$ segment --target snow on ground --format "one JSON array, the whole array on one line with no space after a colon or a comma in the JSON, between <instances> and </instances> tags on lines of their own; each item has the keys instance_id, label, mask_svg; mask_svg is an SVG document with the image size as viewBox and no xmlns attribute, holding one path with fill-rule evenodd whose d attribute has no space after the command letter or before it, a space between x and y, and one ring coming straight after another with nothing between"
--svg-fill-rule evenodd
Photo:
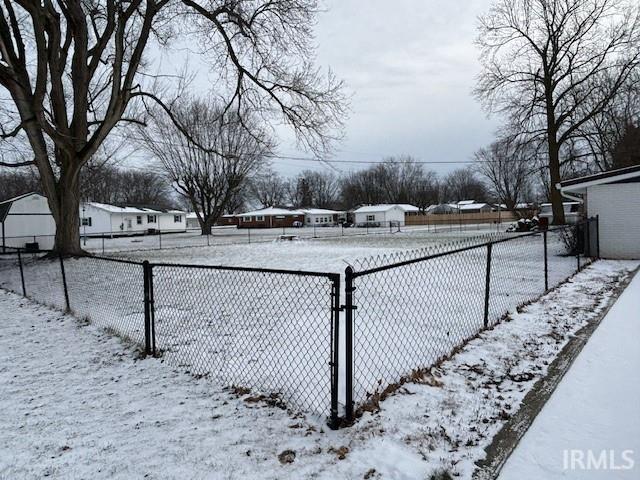
<instances>
[{"instance_id":1,"label":"snow on ground","mask_svg":"<svg viewBox=\"0 0 640 480\"><path fill-rule=\"evenodd\" d=\"M214 265L253 267L343 273L346 267L354 263L357 259L375 256L389 255L408 250L440 245L471 238L484 236L495 232L495 228L490 230L435 231L424 228L413 228L401 232L312 239L304 236L292 241L280 241L275 239L260 243L244 243L184 248L173 248L150 250L120 251L114 256L140 261Z\"/></svg>"},{"instance_id":2,"label":"snow on ground","mask_svg":"<svg viewBox=\"0 0 640 480\"><path fill-rule=\"evenodd\" d=\"M460 478L469 478L475 461L482 457L484 448L573 333L604 309L616 285L636 263L600 261L580 272L571 281L469 343L462 351L417 383L405 385L400 393L382 402L380 411L367 413L353 428L330 432L319 420L263 405L248 393L237 397L209 380L195 378L156 359L137 359L135 351L93 326L82 326L78 321L9 293L0 292L0 309L3 313L0 334L0 478L13 479L41 477L66 478L380 478L403 479L423 478L442 467Z\"/></svg>"},{"instance_id":3,"label":"snow on ground","mask_svg":"<svg viewBox=\"0 0 640 480\"><path fill-rule=\"evenodd\" d=\"M638 479L640 474L640 385L637 380L640 369L640 350L637 345L640 334L640 276L638 274L608 313L537 417L506 464L499 478L503 480L564 479ZM598 463L603 451L606 458L599 468L588 468L587 459L590 451Z\"/></svg>"},{"instance_id":4,"label":"snow on ground","mask_svg":"<svg viewBox=\"0 0 640 480\"><path fill-rule=\"evenodd\" d=\"M459 237L506 230L510 224L474 224L470 225L405 226L397 233L397 228L382 227L366 228L319 227L252 229L229 227L215 227L209 236L202 236L198 230L190 230L184 233L154 234L106 238L88 237L82 242L85 249L94 253L108 253L130 251L229 245L234 244L251 244L272 242L278 240L281 235L293 235L301 239L341 239L352 238L357 239L367 236L384 236L391 237L398 233L403 236L410 234L416 241L421 238L439 236Z\"/></svg>"}]
</instances>

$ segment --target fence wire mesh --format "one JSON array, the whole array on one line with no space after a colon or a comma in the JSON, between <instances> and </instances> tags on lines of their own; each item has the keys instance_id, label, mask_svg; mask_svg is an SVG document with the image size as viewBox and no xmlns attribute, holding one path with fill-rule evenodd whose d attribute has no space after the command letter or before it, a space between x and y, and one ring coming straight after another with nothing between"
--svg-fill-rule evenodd
<instances>
[{"instance_id":1,"label":"fence wire mesh","mask_svg":"<svg viewBox=\"0 0 640 480\"><path fill-rule=\"evenodd\" d=\"M338 415L338 385L343 389L347 420L352 406L362 408L414 372L430 367L487 327L494 325L514 309L541 296L547 288L554 288L592 260L580 252L597 253L597 223L582 224L526 234L494 234L463 238L453 243L373 257L355 262L356 271L349 267L346 273L346 313L344 330L339 328L340 275L336 274L234 267L220 267L141 262L89 256L63 259L40 252L28 253L6 247L0 256L0 287L62 310L68 306L72 312L129 339L148 350L160 352L168 363L288 407L329 416L334 426Z\"/></svg>"},{"instance_id":2,"label":"fence wire mesh","mask_svg":"<svg viewBox=\"0 0 640 480\"><path fill-rule=\"evenodd\" d=\"M97 325L109 329L139 345L144 345L145 338L144 295L144 285L143 266L139 263L110 260L92 257L67 258L64 261L71 311L81 318L85 317Z\"/></svg>"},{"instance_id":3,"label":"fence wire mesh","mask_svg":"<svg viewBox=\"0 0 640 480\"><path fill-rule=\"evenodd\" d=\"M210 376L225 385L251 389L258 393L270 395L298 409L326 414L330 408L333 316L332 292L333 279L326 275L298 275L275 272L217 268L199 268L169 265L155 265L153 271L156 346L171 364L187 368L194 374Z\"/></svg>"},{"instance_id":4,"label":"fence wire mesh","mask_svg":"<svg viewBox=\"0 0 640 480\"><path fill-rule=\"evenodd\" d=\"M351 392L347 386L347 402L361 409L377 402L382 394L416 372L434 365L487 327L494 325L508 313L542 295L547 287L552 288L566 280L592 260L581 255L584 224L551 229L546 233L533 233L518 235L497 235L469 238L450 244L428 249L375 257L356 262L356 267L367 267L347 274L347 288L353 286L346 320L353 332L352 361L353 375Z\"/></svg>"}]
</instances>

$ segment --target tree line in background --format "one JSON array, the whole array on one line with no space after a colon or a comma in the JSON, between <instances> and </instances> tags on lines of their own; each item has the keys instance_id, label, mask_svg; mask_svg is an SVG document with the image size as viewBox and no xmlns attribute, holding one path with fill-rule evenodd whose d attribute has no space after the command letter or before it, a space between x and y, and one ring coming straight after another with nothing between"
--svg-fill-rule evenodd
<instances>
[{"instance_id":1,"label":"tree line in background","mask_svg":"<svg viewBox=\"0 0 640 480\"><path fill-rule=\"evenodd\" d=\"M22 182L27 190L41 190L47 197L57 227L55 250L71 254L80 252L78 203L83 199L113 203L172 204L175 190L186 207L196 211L204 234L222 214L255 205L279 205L346 208L369 203L411 203L423 209L430 204L465 199L500 201L510 208L533 197L552 200L555 223L564 223L562 198L556 184L565 178L639 163L640 128L640 4L627 0L495 0L487 14L480 18L477 42L481 50L482 69L475 94L489 113L500 115L505 121L494 142L474 153L475 164L440 177L412 158L399 155L365 169L339 176L330 172L307 171L285 180L268 167L275 147L273 124L279 122L291 126L301 144L323 159L341 134L346 102L341 83L330 74L323 78L313 66L312 28L319 8L315 0L235 2L216 0L202 4L195 1L139 0L90 3L64 0L57 2L4 2L0 7L0 166L29 169L1 174L6 197ZM189 74L155 75L145 58L150 46L169 48L185 30L190 34L183 39L202 45L202 57L219 79L207 95L188 96ZM106 146L118 128L155 159L158 173L124 169L101 160Z\"/></svg>"}]
</instances>

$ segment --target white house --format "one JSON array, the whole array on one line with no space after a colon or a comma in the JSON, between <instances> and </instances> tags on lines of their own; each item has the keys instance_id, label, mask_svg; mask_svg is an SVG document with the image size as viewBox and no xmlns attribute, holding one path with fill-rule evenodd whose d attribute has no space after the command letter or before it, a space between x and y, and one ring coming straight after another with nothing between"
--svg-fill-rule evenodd
<instances>
[{"instance_id":1,"label":"white house","mask_svg":"<svg viewBox=\"0 0 640 480\"><path fill-rule=\"evenodd\" d=\"M375 205L362 206L354 211L354 219L356 225L380 225L387 224L391 222L401 225L405 225L405 216L415 214L419 211L418 207L406 204L381 204Z\"/></svg>"},{"instance_id":2,"label":"white house","mask_svg":"<svg viewBox=\"0 0 640 480\"><path fill-rule=\"evenodd\" d=\"M492 207L487 203L477 203L474 201L465 201L461 202L458 202L457 207L458 213L488 213L492 211Z\"/></svg>"},{"instance_id":3,"label":"white house","mask_svg":"<svg viewBox=\"0 0 640 480\"><path fill-rule=\"evenodd\" d=\"M46 197L35 193L29 193L0 202L0 219L2 232L2 246L7 246L24 248L27 243L38 242L38 248L45 250L53 248L55 237L56 227Z\"/></svg>"},{"instance_id":4,"label":"white house","mask_svg":"<svg viewBox=\"0 0 640 480\"><path fill-rule=\"evenodd\" d=\"M304 208L300 210L304 213L306 226L319 226L336 225L340 219L344 217L344 212L326 209L312 208Z\"/></svg>"},{"instance_id":5,"label":"white house","mask_svg":"<svg viewBox=\"0 0 640 480\"><path fill-rule=\"evenodd\" d=\"M584 202L587 216L592 217L597 216L599 220L598 232L599 236L600 254L604 258L640 259L640 166L633 166L561 182L558 186L563 195L571 199Z\"/></svg>"},{"instance_id":6,"label":"white house","mask_svg":"<svg viewBox=\"0 0 640 480\"><path fill-rule=\"evenodd\" d=\"M159 230L163 232L184 232L186 228L186 213L182 211L154 209L144 207L126 206L122 207L94 202L87 202L80 205L80 224L81 235L136 235Z\"/></svg>"}]
</instances>

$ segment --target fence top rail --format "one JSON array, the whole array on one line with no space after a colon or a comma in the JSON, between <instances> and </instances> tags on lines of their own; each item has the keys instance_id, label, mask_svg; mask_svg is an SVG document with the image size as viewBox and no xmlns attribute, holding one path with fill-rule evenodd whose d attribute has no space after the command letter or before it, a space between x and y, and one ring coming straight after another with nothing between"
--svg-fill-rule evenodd
<instances>
[{"instance_id":1,"label":"fence top rail","mask_svg":"<svg viewBox=\"0 0 640 480\"><path fill-rule=\"evenodd\" d=\"M433 259L481 248L491 245L511 241L522 238L541 235L545 232L563 231L567 229L588 223L589 219L575 224L550 227L548 229L516 234L512 237L502 238L445 251L406 260L381 266L358 271L353 271L349 274L354 278L392 269Z\"/></svg>"},{"instance_id":2,"label":"fence top rail","mask_svg":"<svg viewBox=\"0 0 640 480\"><path fill-rule=\"evenodd\" d=\"M213 265L191 264L186 264L162 262L160 263L149 263L153 267L189 268L196 269L213 270L234 271L264 273L283 274L297 276L303 276L324 277L333 280L341 278L339 273L293 270L263 268L232 266Z\"/></svg>"}]
</instances>

